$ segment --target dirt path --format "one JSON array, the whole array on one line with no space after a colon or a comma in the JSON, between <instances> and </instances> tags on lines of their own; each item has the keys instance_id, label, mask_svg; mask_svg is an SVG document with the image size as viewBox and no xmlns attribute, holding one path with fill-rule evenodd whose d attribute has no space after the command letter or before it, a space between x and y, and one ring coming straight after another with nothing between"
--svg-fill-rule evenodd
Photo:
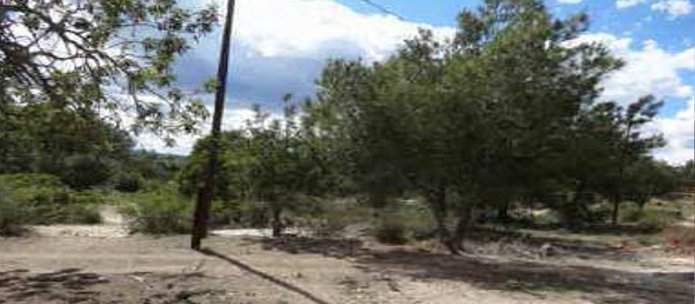
<instances>
[{"instance_id":1,"label":"dirt path","mask_svg":"<svg viewBox=\"0 0 695 304\"><path fill-rule=\"evenodd\" d=\"M495 304L546 303L665 303L670 304L693 303L693 273L683 273L684 266L663 265L645 260L634 262L635 256L626 256L609 248L591 248L592 254L542 260L509 258L515 255L497 256L488 253L459 257L424 252L408 247L389 247L356 240L325 240L305 238L271 239L263 237L267 230L221 230L206 241L207 251L197 252L188 249L188 236L158 238L127 234L125 219L113 207L107 206L100 210L104 223L100 225L62 225L33 227L34 232L30 237L0 239L0 303L240 303L250 304L271 303L384 303L388 304L425 303L491 303Z\"/></svg>"},{"instance_id":2,"label":"dirt path","mask_svg":"<svg viewBox=\"0 0 695 304\"><path fill-rule=\"evenodd\" d=\"M528 262L495 260L482 257L452 257L419 252L400 247L376 247L357 241L348 242L301 239L275 240L213 237L205 242L211 251L203 253L187 250L188 238L184 236L157 238L134 236L119 238L56 236L0 240L0 303L185 303L474 303L692 303L692 289L682 281L690 279L667 280L651 275L598 268L548 265Z\"/></svg>"}]
</instances>

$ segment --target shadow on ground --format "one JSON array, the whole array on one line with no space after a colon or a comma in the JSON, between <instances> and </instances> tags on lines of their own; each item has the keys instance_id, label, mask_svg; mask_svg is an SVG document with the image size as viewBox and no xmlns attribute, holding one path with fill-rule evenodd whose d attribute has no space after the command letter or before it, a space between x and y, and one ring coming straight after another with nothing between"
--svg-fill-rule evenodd
<instances>
[{"instance_id":1,"label":"shadow on ground","mask_svg":"<svg viewBox=\"0 0 695 304\"><path fill-rule=\"evenodd\" d=\"M256 269L238 260L208 248L200 250L200 252L206 255L218 258L227 262L249 273L253 274L289 291L296 293L317 304L329 304L328 302L301 288L271 275Z\"/></svg>"},{"instance_id":2,"label":"shadow on ground","mask_svg":"<svg viewBox=\"0 0 695 304\"><path fill-rule=\"evenodd\" d=\"M262 248L266 250L277 250L293 254L318 254L335 258L344 258L353 256L365 252L364 242L356 239L340 239L318 238L296 237L288 237L286 238L267 238L261 239Z\"/></svg>"},{"instance_id":3,"label":"shadow on ground","mask_svg":"<svg viewBox=\"0 0 695 304\"><path fill-rule=\"evenodd\" d=\"M596 303L666 303L670 304L685 303L692 304L692 300L695 296L693 273L642 273L595 267L581 266L525 260L506 260L477 256L455 256L407 250L402 247L392 247L366 248L362 242L355 240L341 240L289 238L260 240L265 250L280 250L295 254L318 254L335 258L351 257L358 267L366 272L395 274L415 280L451 280L464 282L483 289L523 292L538 296L540 291L570 292L575 291L585 293L589 300ZM610 248L590 247L585 251L594 251L602 255L610 253Z\"/></svg>"},{"instance_id":4,"label":"shadow on ground","mask_svg":"<svg viewBox=\"0 0 695 304\"><path fill-rule=\"evenodd\" d=\"M93 285L108 283L108 280L94 273L83 273L80 269L70 268L54 272L38 274L29 274L27 270L17 270L0 272L0 294L4 295L0 299L0 303L30 302L33 303L45 303L53 301L68 303L77 303L87 301L94 298L98 293L88 290Z\"/></svg>"},{"instance_id":5,"label":"shadow on ground","mask_svg":"<svg viewBox=\"0 0 695 304\"><path fill-rule=\"evenodd\" d=\"M603 295L617 295L621 303L691 303L694 296L692 275L667 274L659 276L647 273L639 273L594 267L550 265L541 262L519 261L504 261L488 259L480 257L457 257L417 252L397 251L387 251L359 257L356 262L366 271L379 272L385 269L398 274L421 280L436 279L463 281L478 287L487 289L523 291L530 293L541 290L564 291L579 291L596 297L591 300L601 303Z\"/></svg>"}]
</instances>

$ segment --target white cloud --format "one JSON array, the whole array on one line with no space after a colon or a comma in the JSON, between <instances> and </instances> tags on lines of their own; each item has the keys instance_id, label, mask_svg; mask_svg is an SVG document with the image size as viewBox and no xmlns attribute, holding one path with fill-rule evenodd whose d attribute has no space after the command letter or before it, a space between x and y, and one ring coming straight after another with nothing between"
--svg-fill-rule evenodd
<instances>
[{"instance_id":1,"label":"white cloud","mask_svg":"<svg viewBox=\"0 0 695 304\"><path fill-rule=\"evenodd\" d=\"M340 53L347 49L368 60L382 60L393 52L402 41L415 35L419 27L430 29L441 34L448 35L455 33L453 28L437 28L427 24L403 21L393 16L376 14L362 14L333 1L321 0L287 0L283 1L267 0L242 0L237 2L238 8L235 21L236 33L243 44L248 45L257 55L267 57L330 57L336 50Z\"/></svg>"},{"instance_id":2,"label":"white cloud","mask_svg":"<svg viewBox=\"0 0 695 304\"><path fill-rule=\"evenodd\" d=\"M670 19L674 19L680 16L686 15L691 13L695 7L690 0L653 0L650 7L653 11L657 11L662 12L668 14ZM624 9L643 4L648 2L648 0L618 0L615 2L618 9Z\"/></svg>"},{"instance_id":3,"label":"white cloud","mask_svg":"<svg viewBox=\"0 0 695 304\"><path fill-rule=\"evenodd\" d=\"M404 39L415 35L418 27L430 28L442 36L453 35L454 28L436 28L429 25L402 21L390 16L361 14L332 1L324 0L239 0L235 25L235 36L231 78L234 82L230 91L234 105L239 105L239 99L251 102L276 101L283 93L313 91L313 81L320 71L325 60L332 57L364 58L368 61L385 59L397 49ZM605 91L603 97L625 104L634 101L641 96L652 93L659 97L689 97L695 89L691 84L684 83L677 73L684 70L695 70L695 48L674 52L663 49L653 41L647 41L637 47L631 38L619 37L605 33L595 33L582 36L581 41L602 41L618 56L628 62L624 69L610 76L604 81ZM184 65L183 74L201 70L212 76L217 58L219 34L206 38L201 47L193 51L192 61ZM675 132L677 123L683 124L684 120L677 117L661 119L654 125L665 134L670 143L669 147L659 151L658 156L678 162L684 158L685 152L679 148L685 135ZM168 153L187 154L199 136L186 136L177 138L178 144L175 148L166 148L164 144L153 136L143 136L139 141L142 147ZM228 109L225 113L225 130L240 125L252 113L247 109ZM616 6L637 5L644 0L618 0ZM195 75L191 79L202 80L201 76Z\"/></svg>"},{"instance_id":4,"label":"white cloud","mask_svg":"<svg viewBox=\"0 0 695 304\"><path fill-rule=\"evenodd\" d=\"M654 152L656 158L662 159L674 164L682 164L689 160L693 159L695 134L694 130L695 116L695 97L688 102L686 108L675 115L675 117L667 118L658 118L653 122L651 127L661 132L668 141L668 145Z\"/></svg>"},{"instance_id":5,"label":"white cloud","mask_svg":"<svg viewBox=\"0 0 695 304\"><path fill-rule=\"evenodd\" d=\"M567 4L577 4L582 2L584 0L558 0L558 3Z\"/></svg>"},{"instance_id":6,"label":"white cloud","mask_svg":"<svg viewBox=\"0 0 695 304\"><path fill-rule=\"evenodd\" d=\"M622 9L631 7L645 2L647 0L617 0L616 2L616 6L618 9Z\"/></svg>"},{"instance_id":7,"label":"white cloud","mask_svg":"<svg viewBox=\"0 0 695 304\"><path fill-rule=\"evenodd\" d=\"M282 95L289 92L297 94L299 98L314 92L314 81L328 58L362 58L367 61L378 61L386 59L407 39L416 36L419 27L431 30L439 37L451 37L455 32L454 28L433 26L428 24L404 21L392 16L380 14L361 14L332 0L238 0L235 15L229 92L231 96L232 105L259 103L265 104L265 108L272 109L272 103L278 101ZM178 79L186 86L197 86L216 71L220 31L204 38L198 47L185 57L177 68ZM144 135L139 138L140 147L169 153L186 154L191 148L197 137L177 138L177 147L167 149L162 142L151 135ZM225 112L224 120L227 127L233 126L235 122L241 122L248 113L243 110L232 109ZM220 2L220 8L226 7Z\"/></svg>"},{"instance_id":8,"label":"white cloud","mask_svg":"<svg viewBox=\"0 0 695 304\"><path fill-rule=\"evenodd\" d=\"M192 150L197 140L209 134L211 126L210 120L207 120L200 128L201 132L198 134L181 134L176 137L176 142L175 146L169 147L162 139L151 133L144 133L137 136L137 149L153 150L162 153L181 155L188 155ZM247 108L239 109L225 109L222 130L226 131L240 128L245 124L247 120L254 118L255 112ZM270 119L279 118L279 116L271 115ZM208 107L208 111L212 113L212 107Z\"/></svg>"},{"instance_id":9,"label":"white cloud","mask_svg":"<svg viewBox=\"0 0 695 304\"><path fill-rule=\"evenodd\" d=\"M593 33L584 35L577 39L578 42L600 42L607 46L615 56L623 59L626 63L625 67L607 77L603 82L604 91L601 99L615 101L623 105L636 101L640 97L651 93L658 98L668 97L683 100L692 97L695 91L693 84L685 83L678 73L685 71L695 71L695 47L675 52L671 52L661 48L654 40L647 40L640 46L635 47L632 38L619 37L606 33ZM659 117L647 128L648 132L662 132L669 146L654 152L655 157L674 163L681 163L692 158L693 149L692 145L693 135L693 103L691 99L687 108L673 117Z\"/></svg>"},{"instance_id":10,"label":"white cloud","mask_svg":"<svg viewBox=\"0 0 695 304\"><path fill-rule=\"evenodd\" d=\"M677 17L689 14L693 11L694 7L692 3L688 0L662 0L651 5L651 9L657 11L665 12L669 14L670 18L677 18Z\"/></svg>"},{"instance_id":11,"label":"white cloud","mask_svg":"<svg viewBox=\"0 0 695 304\"><path fill-rule=\"evenodd\" d=\"M626 67L610 75L603 83L604 89L603 98L625 104L635 101L641 96L652 94L659 98L667 97L680 98L689 98L695 90L693 86L684 82L678 74L682 71L695 71L695 47L677 52L671 52L662 48L653 40L644 41L641 47L634 48L632 38L619 37L606 33L593 33L581 36L578 40L583 42L594 41L603 43L611 50L613 54L626 62Z\"/></svg>"}]
</instances>

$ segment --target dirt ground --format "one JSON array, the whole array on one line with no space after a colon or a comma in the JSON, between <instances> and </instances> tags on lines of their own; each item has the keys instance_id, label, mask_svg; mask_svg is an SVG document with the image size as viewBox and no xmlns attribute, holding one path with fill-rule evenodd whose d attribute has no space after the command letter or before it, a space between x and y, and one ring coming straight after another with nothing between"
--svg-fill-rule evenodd
<instances>
[{"instance_id":1,"label":"dirt ground","mask_svg":"<svg viewBox=\"0 0 695 304\"><path fill-rule=\"evenodd\" d=\"M242 237L225 238L215 237L206 240L207 249L201 253L187 249L188 238L184 236L156 238L136 235L116 238L62 235L35 235L31 237L0 239L0 303L278 303L670 303L693 303L693 273L682 272L693 266L687 260L671 263L643 263L617 257L597 263L591 262L591 251L585 259L557 257L513 259L508 255L471 255L454 257L405 246L390 247L356 240L322 240L303 238L273 239Z\"/></svg>"},{"instance_id":2,"label":"dirt ground","mask_svg":"<svg viewBox=\"0 0 695 304\"><path fill-rule=\"evenodd\" d=\"M364 239L317 239L298 237L279 239L243 236L226 231L205 240L205 250L198 252L188 249L188 236L154 237L127 234L122 219L112 207L102 211L105 224L93 226L65 225L33 227L33 234L20 238L0 238L0 303L136 303L140 304L191 303L284 304L291 303L409 303L574 303L669 303L695 303L694 256L671 254L654 247L631 247L628 236L601 238L603 242L578 236L532 231L522 238L492 233L476 233L480 238L468 241L469 253L463 256L449 256L426 242L408 246L386 246Z\"/></svg>"}]
</instances>

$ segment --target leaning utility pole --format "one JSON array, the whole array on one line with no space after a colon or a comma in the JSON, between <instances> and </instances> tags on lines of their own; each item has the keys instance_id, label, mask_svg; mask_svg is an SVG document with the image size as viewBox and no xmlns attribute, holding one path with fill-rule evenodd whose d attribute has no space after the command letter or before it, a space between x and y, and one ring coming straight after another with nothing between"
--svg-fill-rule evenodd
<instances>
[{"instance_id":1,"label":"leaning utility pole","mask_svg":"<svg viewBox=\"0 0 695 304\"><path fill-rule=\"evenodd\" d=\"M222 47L220 53L219 63L216 81L216 91L210 143L208 147L208 162L203 171L203 178L198 187L197 199L194 214L191 242L191 248L195 250L200 250L201 240L207 236L208 230L208 221L211 204L213 197L215 180L215 176L218 166L218 157L219 149L222 117L224 110L229 60L235 0L228 0L227 11L222 40Z\"/></svg>"}]
</instances>

